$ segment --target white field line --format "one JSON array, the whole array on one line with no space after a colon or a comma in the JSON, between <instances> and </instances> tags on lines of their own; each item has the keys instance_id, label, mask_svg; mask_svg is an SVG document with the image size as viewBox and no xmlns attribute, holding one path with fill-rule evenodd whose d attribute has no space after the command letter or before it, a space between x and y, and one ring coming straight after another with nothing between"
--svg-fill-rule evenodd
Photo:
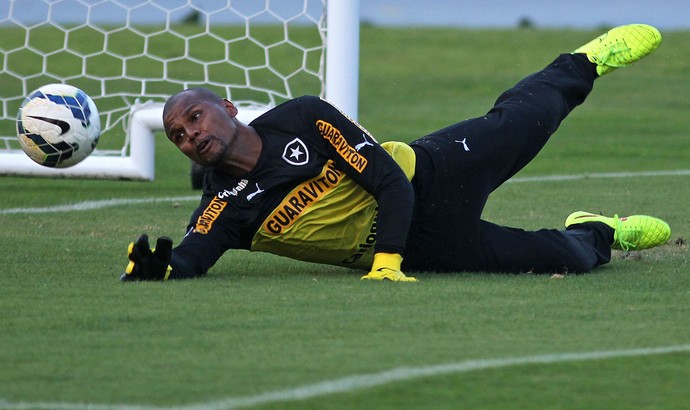
<instances>
[{"instance_id":1,"label":"white field line","mask_svg":"<svg viewBox=\"0 0 690 410\"><path fill-rule=\"evenodd\" d=\"M200 195L196 196L164 197L159 198L117 199L87 201L76 203L45 207L18 208L0 209L0 215L21 214L36 214L49 213L93 210L132 204L168 202L178 202L195 201L200 200ZM673 170L668 171L629 172L611 173L600 173L525 177L518 177L510 179L508 182L514 183L535 182L546 182L587 179L648 177L659 176L683 176L690 175L690 170Z\"/></svg>"},{"instance_id":2,"label":"white field line","mask_svg":"<svg viewBox=\"0 0 690 410\"><path fill-rule=\"evenodd\" d=\"M0 209L0 215L17 214L35 214L93 210L132 204L144 204L149 203L172 202L199 201L202 195L196 195L194 196L164 197L158 198L141 198L98 200L44 207L13 208L5 209Z\"/></svg>"},{"instance_id":3,"label":"white field line","mask_svg":"<svg viewBox=\"0 0 690 410\"><path fill-rule=\"evenodd\" d=\"M685 176L690 175L690 169L684 170L654 171L628 172L594 173L590 173L567 175L557 175L526 177L518 177L510 179L507 182L519 183L524 182L541 182L562 181L588 179L619 178L632 178L643 177L666 176Z\"/></svg>"},{"instance_id":4,"label":"white field line","mask_svg":"<svg viewBox=\"0 0 690 410\"><path fill-rule=\"evenodd\" d=\"M12 402L0 400L0 409L5 410L33 409L40 410L228 410L265 404L302 400L339 393L345 393L392 383L426 377L430 377L523 365L588 361L690 352L690 344L672 346L602 351L561 353L498 359L482 359L419 367L401 367L377 373L350 376L292 388L267 392L251 396L232 397L220 400L182 406L166 407L142 405L69 403L63 402Z\"/></svg>"}]
</instances>

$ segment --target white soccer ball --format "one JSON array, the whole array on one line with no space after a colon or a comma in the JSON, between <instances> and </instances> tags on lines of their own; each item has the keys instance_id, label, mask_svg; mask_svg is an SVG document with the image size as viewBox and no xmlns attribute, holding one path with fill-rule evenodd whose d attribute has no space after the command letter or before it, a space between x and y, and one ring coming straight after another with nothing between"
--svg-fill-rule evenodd
<instances>
[{"instance_id":1,"label":"white soccer ball","mask_svg":"<svg viewBox=\"0 0 690 410\"><path fill-rule=\"evenodd\" d=\"M23 151L35 162L46 167L63 168L72 166L83 160L92 153L98 142L101 130L99 113L95 104L87 94L78 88L64 84L48 84L37 89L26 98L19 109L17 120L17 135Z\"/></svg>"}]
</instances>

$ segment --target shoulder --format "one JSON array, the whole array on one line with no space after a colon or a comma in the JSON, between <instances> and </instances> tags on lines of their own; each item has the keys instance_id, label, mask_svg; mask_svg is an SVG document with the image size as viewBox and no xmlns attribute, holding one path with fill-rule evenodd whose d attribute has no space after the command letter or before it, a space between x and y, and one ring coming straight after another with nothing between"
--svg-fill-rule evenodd
<instances>
[{"instance_id":1,"label":"shoulder","mask_svg":"<svg viewBox=\"0 0 690 410\"><path fill-rule=\"evenodd\" d=\"M304 110L309 108L326 104L324 100L317 96L309 95L305 95L303 96L297 97L284 102L280 104L266 112L263 116L268 116L283 113L287 111L298 110Z\"/></svg>"},{"instance_id":2,"label":"shoulder","mask_svg":"<svg viewBox=\"0 0 690 410\"><path fill-rule=\"evenodd\" d=\"M275 128L296 130L305 127L309 127L310 124L314 124L316 119L325 116L333 115L333 112L338 111L329 103L318 96L304 95L287 101L269 110L252 121L249 125L257 129Z\"/></svg>"},{"instance_id":3,"label":"shoulder","mask_svg":"<svg viewBox=\"0 0 690 410\"><path fill-rule=\"evenodd\" d=\"M305 95L306 96L297 97L275 108L279 110L281 109L288 110L292 109L298 111L300 115L307 116L316 113L320 113L332 106L329 103L317 96Z\"/></svg>"}]
</instances>

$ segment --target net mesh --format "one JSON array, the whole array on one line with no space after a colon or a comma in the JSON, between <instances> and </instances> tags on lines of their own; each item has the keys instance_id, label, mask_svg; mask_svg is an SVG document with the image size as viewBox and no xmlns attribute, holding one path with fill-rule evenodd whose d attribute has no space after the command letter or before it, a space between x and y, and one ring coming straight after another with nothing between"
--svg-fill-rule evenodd
<instances>
[{"instance_id":1,"label":"net mesh","mask_svg":"<svg viewBox=\"0 0 690 410\"><path fill-rule=\"evenodd\" d=\"M172 94L186 88L204 86L231 100L240 107L273 106L293 97L304 94L324 95L325 23L326 0L11 0L0 4L0 97L2 120L0 124L0 152L18 150L14 126L19 105L32 90L49 83L67 83L82 89L92 97L100 112L104 131L96 155L126 155L128 142L126 132L128 115L133 106L164 102Z\"/></svg>"}]
</instances>

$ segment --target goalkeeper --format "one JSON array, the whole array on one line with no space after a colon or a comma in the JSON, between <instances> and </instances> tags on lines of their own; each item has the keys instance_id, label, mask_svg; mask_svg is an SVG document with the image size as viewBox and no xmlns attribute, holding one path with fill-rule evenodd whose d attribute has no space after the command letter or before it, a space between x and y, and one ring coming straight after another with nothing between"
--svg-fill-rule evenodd
<instances>
[{"instance_id":1,"label":"goalkeeper","mask_svg":"<svg viewBox=\"0 0 690 410\"><path fill-rule=\"evenodd\" d=\"M392 142L379 144L365 129L325 101L315 97L301 97L284 103L245 125L236 119L237 107L207 89L188 89L170 97L162 115L167 136L190 159L211 169L206 175L201 203L192 215L186 235L174 250L170 238L160 237L152 250L145 234L129 246L129 263L121 280L160 280L203 276L228 249L241 249L268 252L301 260L363 269L362 279L402 281L416 281L404 271L465 271L508 272L586 272L611 260L611 248L639 250L663 244L670 238L670 227L659 219L638 214L624 219L577 211L566 218L565 230L548 229L529 231L496 225L480 218L489 194L524 167L541 149L569 112L584 101L598 77L634 62L658 48L662 35L650 25L619 26L568 54L562 54L541 71L527 77L500 96L488 114L443 128L408 144Z\"/></svg>"}]
</instances>

